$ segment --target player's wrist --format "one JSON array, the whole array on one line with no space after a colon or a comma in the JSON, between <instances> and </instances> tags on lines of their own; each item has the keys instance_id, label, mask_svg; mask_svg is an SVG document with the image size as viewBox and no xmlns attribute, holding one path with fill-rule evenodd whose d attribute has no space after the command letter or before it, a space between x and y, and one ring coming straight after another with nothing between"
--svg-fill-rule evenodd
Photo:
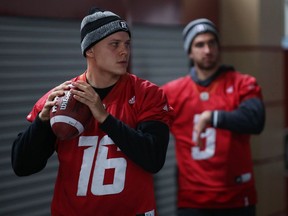
<instances>
[{"instance_id":1,"label":"player's wrist","mask_svg":"<svg viewBox=\"0 0 288 216\"><path fill-rule=\"evenodd\" d=\"M98 122L101 124L106 120L109 115L109 113L106 113L102 115L98 118Z\"/></svg>"},{"instance_id":2,"label":"player's wrist","mask_svg":"<svg viewBox=\"0 0 288 216\"><path fill-rule=\"evenodd\" d=\"M50 120L50 116L48 114L48 116L43 114L42 110L38 115L39 119L44 122L49 121Z\"/></svg>"},{"instance_id":3,"label":"player's wrist","mask_svg":"<svg viewBox=\"0 0 288 216\"><path fill-rule=\"evenodd\" d=\"M212 111L204 111L202 114L203 117L206 123L212 123Z\"/></svg>"}]
</instances>

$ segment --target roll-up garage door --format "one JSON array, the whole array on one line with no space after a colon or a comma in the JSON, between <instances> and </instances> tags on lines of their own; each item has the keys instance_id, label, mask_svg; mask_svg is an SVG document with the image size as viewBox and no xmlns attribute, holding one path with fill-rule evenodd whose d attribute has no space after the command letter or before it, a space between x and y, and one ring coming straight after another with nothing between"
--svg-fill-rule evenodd
<instances>
[{"instance_id":1,"label":"roll-up garage door","mask_svg":"<svg viewBox=\"0 0 288 216\"><path fill-rule=\"evenodd\" d=\"M12 142L19 132L23 130L28 124L25 118L38 98L51 88L80 73L85 69L85 59L81 56L79 27L81 22L38 19L33 19L6 17L0 17L0 84L1 88L0 103L0 165L1 169L0 176L0 216L35 216L50 215L50 206L58 163L55 154L50 159L47 166L43 171L28 177L17 177L13 172L11 166L10 160Z\"/></svg>"},{"instance_id":2,"label":"roll-up garage door","mask_svg":"<svg viewBox=\"0 0 288 216\"><path fill-rule=\"evenodd\" d=\"M167 82L172 80L180 76L187 74L188 59L183 49L182 34L182 27L160 26L150 26L134 25L132 33L132 72L140 77L151 81L160 86ZM159 216L175 216L176 204L176 191L177 187L175 178L176 172L176 168L174 148L174 138L171 136L168 148L165 165L161 171L155 175L155 189Z\"/></svg>"}]
</instances>

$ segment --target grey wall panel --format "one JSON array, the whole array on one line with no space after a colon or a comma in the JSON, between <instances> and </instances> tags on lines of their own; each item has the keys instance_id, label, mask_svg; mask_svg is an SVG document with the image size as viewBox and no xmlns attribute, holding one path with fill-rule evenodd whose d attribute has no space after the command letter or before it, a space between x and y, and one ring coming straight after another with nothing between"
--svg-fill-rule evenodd
<instances>
[{"instance_id":1,"label":"grey wall panel","mask_svg":"<svg viewBox=\"0 0 288 216\"><path fill-rule=\"evenodd\" d=\"M56 155L52 156L48 163L47 167L39 173L26 177L17 177L13 172L11 166L11 150L12 142L19 132L23 130L28 124L25 118L38 98L50 89L66 80L71 78L82 72L85 68L84 59L81 55L79 30L81 22L73 21L47 20L30 19L7 17L0 17L0 84L1 88L0 103L0 170L0 215L3 216L35 215L39 216L50 215L50 206L56 175L58 164Z\"/></svg>"},{"instance_id":2,"label":"grey wall panel","mask_svg":"<svg viewBox=\"0 0 288 216\"><path fill-rule=\"evenodd\" d=\"M182 27L160 26L147 26L135 25L131 27L133 28L132 35L133 39L132 40L132 72L159 85L161 85L175 78L187 73L188 60L183 48L182 37Z\"/></svg>"},{"instance_id":3,"label":"grey wall panel","mask_svg":"<svg viewBox=\"0 0 288 216\"><path fill-rule=\"evenodd\" d=\"M147 79L155 83L160 86L165 83L188 73L187 69L188 63L187 57L183 49L182 34L182 27L160 26L150 26L134 25L132 33L132 65L131 69L133 73L145 79ZM174 138L171 136L167 152L166 161L162 170L155 175L155 189L159 216L176 216L176 192L177 188L176 179L176 166L174 146Z\"/></svg>"}]
</instances>

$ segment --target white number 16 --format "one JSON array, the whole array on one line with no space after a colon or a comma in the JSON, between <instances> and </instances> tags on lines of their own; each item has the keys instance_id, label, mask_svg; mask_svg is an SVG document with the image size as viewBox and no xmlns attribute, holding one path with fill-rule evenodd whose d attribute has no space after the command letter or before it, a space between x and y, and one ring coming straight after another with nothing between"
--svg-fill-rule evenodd
<instances>
[{"instance_id":1,"label":"white number 16","mask_svg":"<svg viewBox=\"0 0 288 216\"><path fill-rule=\"evenodd\" d=\"M79 146L91 146L84 150L83 159L79 177L77 195L80 196L86 196L88 188L90 176L92 174L91 194L98 195L116 194L121 192L124 188L125 176L126 172L127 162L125 158L108 158L108 145L115 144L106 134L99 142L99 147L96 159L94 171L92 173L92 168L95 157L96 150L98 143L98 136L81 136L79 139ZM104 184L105 170L111 169L115 169L113 183L109 184Z\"/></svg>"}]
</instances>

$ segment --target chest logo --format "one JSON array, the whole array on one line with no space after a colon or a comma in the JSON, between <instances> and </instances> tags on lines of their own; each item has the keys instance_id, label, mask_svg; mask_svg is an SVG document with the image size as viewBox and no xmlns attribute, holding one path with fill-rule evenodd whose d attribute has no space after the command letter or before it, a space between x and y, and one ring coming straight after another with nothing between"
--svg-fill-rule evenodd
<instances>
[{"instance_id":1,"label":"chest logo","mask_svg":"<svg viewBox=\"0 0 288 216\"><path fill-rule=\"evenodd\" d=\"M135 97L134 95L128 102L130 103L128 104L134 104L136 102Z\"/></svg>"},{"instance_id":2,"label":"chest logo","mask_svg":"<svg viewBox=\"0 0 288 216\"><path fill-rule=\"evenodd\" d=\"M167 113L169 109L167 103L163 108L163 110L167 111Z\"/></svg>"},{"instance_id":3,"label":"chest logo","mask_svg":"<svg viewBox=\"0 0 288 216\"><path fill-rule=\"evenodd\" d=\"M234 89L233 86L231 86L226 89L226 93L230 94L233 93Z\"/></svg>"},{"instance_id":4,"label":"chest logo","mask_svg":"<svg viewBox=\"0 0 288 216\"><path fill-rule=\"evenodd\" d=\"M201 92L200 94L200 98L202 101L206 101L209 100L209 93L207 92Z\"/></svg>"}]
</instances>

